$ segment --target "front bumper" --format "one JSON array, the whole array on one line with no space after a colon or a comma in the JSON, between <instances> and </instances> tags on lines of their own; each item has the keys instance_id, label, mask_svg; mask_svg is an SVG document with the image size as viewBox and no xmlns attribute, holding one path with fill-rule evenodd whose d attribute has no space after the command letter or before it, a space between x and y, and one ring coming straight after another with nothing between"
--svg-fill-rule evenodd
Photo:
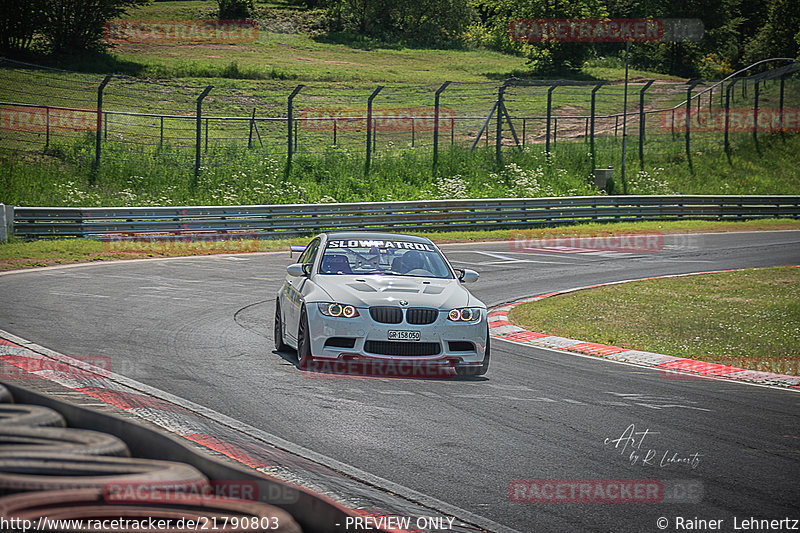
<instances>
[{"instance_id":1,"label":"front bumper","mask_svg":"<svg viewBox=\"0 0 800 533\"><path fill-rule=\"evenodd\" d=\"M308 304L306 310L308 318L312 358L319 360L339 360L362 359L393 361L409 361L446 364L450 366L467 367L479 366L483 363L487 344L488 331L486 310L482 308L479 319L471 322L454 322L447 319L447 310L439 311L437 318L430 324L410 324L405 321L395 324L376 322L371 316L368 308L358 308L359 316L354 318L330 317L321 313L317 304ZM418 331L420 339L413 341L389 340L389 331Z\"/></svg>"}]
</instances>

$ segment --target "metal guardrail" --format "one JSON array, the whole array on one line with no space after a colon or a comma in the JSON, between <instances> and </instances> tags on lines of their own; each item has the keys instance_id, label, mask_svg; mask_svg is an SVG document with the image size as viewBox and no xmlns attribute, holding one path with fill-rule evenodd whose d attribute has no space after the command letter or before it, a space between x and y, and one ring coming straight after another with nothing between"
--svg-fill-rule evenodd
<instances>
[{"instance_id":1,"label":"metal guardrail","mask_svg":"<svg viewBox=\"0 0 800 533\"><path fill-rule=\"evenodd\" d=\"M364 203L262 205L250 206L118 207L104 208L58 207L15 207L13 234L19 238L82 237L98 239L122 239L140 238L144 235L248 232L248 237L271 238L331 230L372 230L395 231L480 229L494 229L560 225L589 222L647 221L691 219L706 220L740 220L762 218L800 218L800 195L754 195L744 196L678 195L674 196L598 196L504 199L481 199Z\"/></svg>"}]
</instances>

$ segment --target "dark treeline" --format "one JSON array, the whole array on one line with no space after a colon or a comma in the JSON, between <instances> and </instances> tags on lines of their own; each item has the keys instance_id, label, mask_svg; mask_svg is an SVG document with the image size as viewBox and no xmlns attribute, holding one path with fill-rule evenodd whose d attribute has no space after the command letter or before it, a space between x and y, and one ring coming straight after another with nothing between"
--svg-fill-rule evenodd
<instances>
[{"instance_id":1,"label":"dark treeline","mask_svg":"<svg viewBox=\"0 0 800 533\"><path fill-rule=\"evenodd\" d=\"M512 20L524 18L696 18L703 22L705 30L702 40L695 42L662 42L634 43L631 47L631 64L635 68L688 77L718 78L761 59L772 57L797 57L800 53L800 9L795 0L397 0L289 0L319 16L322 38L344 43L375 42L397 46L444 47L482 47L526 57L530 73L543 75L580 69L587 60L600 57L620 57L622 47L619 43L521 43L510 40L508 29ZM33 48L55 54L104 48L103 23L133 7L144 4L149 0L4 0L4 8L0 12L0 53L13 56ZM220 18L258 17L263 7L253 0L217 0Z\"/></svg>"}]
</instances>

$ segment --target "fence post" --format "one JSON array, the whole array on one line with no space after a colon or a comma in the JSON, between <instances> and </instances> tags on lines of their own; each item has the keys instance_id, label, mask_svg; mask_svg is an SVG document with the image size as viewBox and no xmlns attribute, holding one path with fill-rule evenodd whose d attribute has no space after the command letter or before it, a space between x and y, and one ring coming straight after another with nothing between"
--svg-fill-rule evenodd
<instances>
[{"instance_id":1,"label":"fence post","mask_svg":"<svg viewBox=\"0 0 800 533\"><path fill-rule=\"evenodd\" d=\"M252 149L252 141L256 109L254 106L249 125L248 147L248 149Z\"/></svg>"},{"instance_id":2,"label":"fence post","mask_svg":"<svg viewBox=\"0 0 800 533\"><path fill-rule=\"evenodd\" d=\"M643 150L645 138L645 124L646 116L644 110L644 98L646 90L654 83L654 80L650 80L644 85L640 91L639 106L639 149L640 169L644 169Z\"/></svg>"},{"instance_id":3,"label":"fence post","mask_svg":"<svg viewBox=\"0 0 800 533\"><path fill-rule=\"evenodd\" d=\"M213 86L207 86L196 100L196 142L195 165L194 180L191 186L195 187L200 173L201 159L202 126L202 102L204 99L213 88Z\"/></svg>"},{"instance_id":4,"label":"fence post","mask_svg":"<svg viewBox=\"0 0 800 533\"><path fill-rule=\"evenodd\" d=\"M496 163L499 168L502 164L502 123L503 115L502 111L504 107L504 94L506 86L504 82L498 89L496 116L496 136L495 141Z\"/></svg>"},{"instance_id":5,"label":"fence post","mask_svg":"<svg viewBox=\"0 0 800 533\"><path fill-rule=\"evenodd\" d=\"M738 81L735 78L728 86L726 90L724 108L725 117L724 134L724 150L728 155L730 151L729 137L730 115L729 117L730 107L731 93L736 81Z\"/></svg>"},{"instance_id":6,"label":"fence post","mask_svg":"<svg viewBox=\"0 0 800 533\"><path fill-rule=\"evenodd\" d=\"M98 87L97 96L97 114L96 133L95 158L90 176L90 185L93 185L95 180L97 170L99 169L102 139L101 135L103 98L103 91L112 78L112 75L107 75Z\"/></svg>"},{"instance_id":7,"label":"fence post","mask_svg":"<svg viewBox=\"0 0 800 533\"><path fill-rule=\"evenodd\" d=\"M554 89L558 86L558 82L557 82L550 86L547 93L546 126L546 145L545 149L546 153L550 153L550 134L551 126L552 104L552 93Z\"/></svg>"},{"instance_id":8,"label":"fence post","mask_svg":"<svg viewBox=\"0 0 800 533\"><path fill-rule=\"evenodd\" d=\"M49 148L50 134L50 109L51 108L47 107L45 108L46 112L46 140L45 149Z\"/></svg>"},{"instance_id":9,"label":"fence post","mask_svg":"<svg viewBox=\"0 0 800 533\"><path fill-rule=\"evenodd\" d=\"M784 134L783 118L784 110L784 91L785 79L788 74L780 75L779 101L779 127L782 138L783 138Z\"/></svg>"},{"instance_id":10,"label":"fence post","mask_svg":"<svg viewBox=\"0 0 800 533\"><path fill-rule=\"evenodd\" d=\"M595 121L596 99L596 92L602 87L602 83L598 83L592 90L591 93L590 116L590 150L592 161L592 169L596 168L595 143Z\"/></svg>"},{"instance_id":11,"label":"fence post","mask_svg":"<svg viewBox=\"0 0 800 533\"><path fill-rule=\"evenodd\" d=\"M295 97L301 90L305 86L301 84L294 88L294 89L288 98L287 105L287 151L286 174L287 176L291 168L294 148L293 137L293 131L292 131L294 123L293 118L293 100Z\"/></svg>"},{"instance_id":12,"label":"fence post","mask_svg":"<svg viewBox=\"0 0 800 533\"><path fill-rule=\"evenodd\" d=\"M164 139L164 118L162 115L160 118L160 140L159 147L163 147Z\"/></svg>"},{"instance_id":13,"label":"fence post","mask_svg":"<svg viewBox=\"0 0 800 533\"><path fill-rule=\"evenodd\" d=\"M690 147L690 138L691 104L691 94L693 90L703 80L691 80L687 88L685 132L685 149L690 169L692 169L692 165Z\"/></svg>"},{"instance_id":14,"label":"fence post","mask_svg":"<svg viewBox=\"0 0 800 533\"><path fill-rule=\"evenodd\" d=\"M436 90L434 97L434 121L433 144L433 169L436 169L438 162L438 151L439 129L440 103L440 95L447 87L452 82L446 81Z\"/></svg>"},{"instance_id":15,"label":"fence post","mask_svg":"<svg viewBox=\"0 0 800 533\"><path fill-rule=\"evenodd\" d=\"M758 146L757 132L758 126L758 111L759 97L760 89L759 80L756 80L754 90L754 99L753 116L754 120L753 129L752 133L754 142L757 148Z\"/></svg>"},{"instance_id":16,"label":"fence post","mask_svg":"<svg viewBox=\"0 0 800 533\"><path fill-rule=\"evenodd\" d=\"M368 99L367 106L367 126L366 149L365 172L365 176L369 173L370 165L371 165L373 125L372 120L372 104L374 99L383 88L383 86L378 86L373 92Z\"/></svg>"}]
</instances>

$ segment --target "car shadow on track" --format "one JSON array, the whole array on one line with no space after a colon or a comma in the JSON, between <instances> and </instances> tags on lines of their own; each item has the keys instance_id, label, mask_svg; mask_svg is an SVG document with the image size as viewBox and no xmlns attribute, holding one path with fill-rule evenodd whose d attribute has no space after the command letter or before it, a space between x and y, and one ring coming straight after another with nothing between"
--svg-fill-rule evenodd
<instances>
[{"instance_id":1,"label":"car shadow on track","mask_svg":"<svg viewBox=\"0 0 800 533\"><path fill-rule=\"evenodd\" d=\"M476 382L489 380L483 376L470 377L458 376L452 366L422 361L405 361L364 359L358 358L332 361L320 360L314 360L302 366L294 350L287 350L283 351L273 350L273 352L302 372L303 376L312 379L339 378L370 379L450 380Z\"/></svg>"}]
</instances>

